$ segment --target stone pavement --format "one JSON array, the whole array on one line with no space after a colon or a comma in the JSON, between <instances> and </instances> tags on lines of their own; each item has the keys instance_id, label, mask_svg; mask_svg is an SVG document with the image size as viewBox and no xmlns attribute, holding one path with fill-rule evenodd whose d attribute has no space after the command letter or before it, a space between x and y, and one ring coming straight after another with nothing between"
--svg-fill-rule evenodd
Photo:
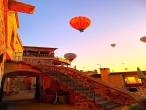
<instances>
[{"instance_id":1,"label":"stone pavement","mask_svg":"<svg viewBox=\"0 0 146 110\"><path fill-rule=\"evenodd\" d=\"M82 110L84 109L75 108L77 107L69 105L63 104L58 104L54 105L54 104L43 103L39 103L35 101L34 100L34 92L30 91L21 91L17 94L14 94L10 96L6 96L3 98L3 102L6 103L7 107L7 109L5 110ZM112 110L129 110L124 107L120 107Z\"/></svg>"},{"instance_id":2,"label":"stone pavement","mask_svg":"<svg viewBox=\"0 0 146 110\"><path fill-rule=\"evenodd\" d=\"M10 101L24 100L34 99L35 95L34 91L28 90L23 91L25 90L21 91L18 92L20 93L13 94L8 96L4 96L2 100L3 100L3 102L7 101L5 102Z\"/></svg>"},{"instance_id":3,"label":"stone pavement","mask_svg":"<svg viewBox=\"0 0 146 110\"><path fill-rule=\"evenodd\" d=\"M57 105L45 103L40 103L30 100L23 100L25 101L20 101L6 102L7 108L6 110L86 110L84 109L80 109L70 105L60 104L55 104ZM129 106L122 106L120 107L112 110L129 110L128 107Z\"/></svg>"},{"instance_id":4,"label":"stone pavement","mask_svg":"<svg viewBox=\"0 0 146 110\"><path fill-rule=\"evenodd\" d=\"M45 103L39 103L34 101L30 101L26 100L28 101L22 101L8 102L6 103L8 107L7 108L6 110L80 110L82 109L78 109L73 106L60 104L56 105Z\"/></svg>"},{"instance_id":5,"label":"stone pavement","mask_svg":"<svg viewBox=\"0 0 146 110\"><path fill-rule=\"evenodd\" d=\"M8 96L3 97L3 102L7 105L7 109L5 110L80 110L82 109L78 109L73 106L69 105L57 104L57 105L45 103L39 103L35 101L34 100L34 93L35 92L26 90L24 91L19 91L19 93Z\"/></svg>"}]
</instances>

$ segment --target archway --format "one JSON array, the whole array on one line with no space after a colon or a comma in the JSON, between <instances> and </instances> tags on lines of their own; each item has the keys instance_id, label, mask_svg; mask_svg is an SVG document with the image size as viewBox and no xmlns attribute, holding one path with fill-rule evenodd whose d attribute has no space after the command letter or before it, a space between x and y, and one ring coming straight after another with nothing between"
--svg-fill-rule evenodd
<instances>
[{"instance_id":1,"label":"archway","mask_svg":"<svg viewBox=\"0 0 146 110\"><path fill-rule=\"evenodd\" d=\"M34 91L34 99L38 101L42 100L41 99L41 95L42 79L42 74L34 72L28 71L15 71L13 72L5 73L2 79L1 86L1 87L0 102L1 100L2 102L5 95L5 93L9 93L7 95L13 94L18 92L18 90L6 91L5 86L6 88L6 83L8 78L9 80L10 78L11 82L15 82L12 80L16 79L14 80L17 81L17 87L16 85L16 81L14 85L16 86L15 87L11 87L11 88L15 89L14 88L18 87L18 83L20 86L20 79L23 79L24 82L26 79L35 79L35 83L33 84L35 84ZM27 90L32 89L31 84L30 86L28 81L26 84L27 84ZM11 98L12 101L13 99L16 100L16 99L19 100L18 96L17 98L12 97L14 98ZM7 90L11 90L9 86L9 89ZM23 98L19 98L22 99L23 101ZM23 93L22 95L24 95ZM22 85L21 86L22 88Z\"/></svg>"}]
</instances>

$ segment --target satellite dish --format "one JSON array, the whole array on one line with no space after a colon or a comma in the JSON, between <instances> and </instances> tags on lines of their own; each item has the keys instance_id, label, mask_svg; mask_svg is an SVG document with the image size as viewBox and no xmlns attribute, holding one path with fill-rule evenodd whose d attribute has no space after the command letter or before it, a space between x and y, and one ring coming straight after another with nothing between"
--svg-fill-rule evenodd
<instances>
[{"instance_id":1,"label":"satellite dish","mask_svg":"<svg viewBox=\"0 0 146 110\"><path fill-rule=\"evenodd\" d=\"M145 43L146 43L146 36L144 36L140 38L140 42L141 41Z\"/></svg>"}]
</instances>

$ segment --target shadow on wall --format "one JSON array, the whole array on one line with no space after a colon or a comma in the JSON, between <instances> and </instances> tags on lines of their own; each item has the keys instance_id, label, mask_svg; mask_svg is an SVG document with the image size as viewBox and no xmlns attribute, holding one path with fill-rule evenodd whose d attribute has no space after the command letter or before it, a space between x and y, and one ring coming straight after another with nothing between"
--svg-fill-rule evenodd
<instances>
[{"instance_id":1,"label":"shadow on wall","mask_svg":"<svg viewBox=\"0 0 146 110\"><path fill-rule=\"evenodd\" d=\"M3 59L3 54L1 54L0 57L0 63L2 63Z\"/></svg>"}]
</instances>

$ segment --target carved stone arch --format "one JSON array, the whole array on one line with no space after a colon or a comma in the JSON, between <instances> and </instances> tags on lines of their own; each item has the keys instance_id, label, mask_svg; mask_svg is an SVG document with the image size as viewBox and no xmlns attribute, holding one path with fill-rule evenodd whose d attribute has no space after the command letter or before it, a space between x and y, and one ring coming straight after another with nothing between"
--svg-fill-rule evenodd
<instances>
[{"instance_id":1,"label":"carved stone arch","mask_svg":"<svg viewBox=\"0 0 146 110\"><path fill-rule=\"evenodd\" d=\"M32 77L36 77L36 85L35 96L35 100L40 101L41 99L41 92L42 82L42 78L41 74L38 74L34 72L26 71L13 71L15 72L5 73L4 75L1 82L0 98L0 101L2 101L4 90L4 83L6 79L6 78L11 77L23 76Z\"/></svg>"}]
</instances>

